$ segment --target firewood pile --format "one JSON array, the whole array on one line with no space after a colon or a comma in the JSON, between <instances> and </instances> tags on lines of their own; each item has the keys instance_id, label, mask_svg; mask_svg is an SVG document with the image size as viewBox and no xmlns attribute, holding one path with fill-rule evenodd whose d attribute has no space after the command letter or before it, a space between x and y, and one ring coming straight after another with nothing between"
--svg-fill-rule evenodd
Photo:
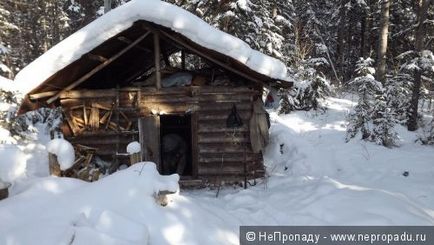
<instances>
[{"instance_id":1,"label":"firewood pile","mask_svg":"<svg viewBox=\"0 0 434 245\"><path fill-rule=\"evenodd\" d=\"M116 111L115 104L93 102L86 106L86 102L81 105L71 107L68 111L65 112L65 117L68 124L74 136L81 134L85 131L94 131L102 129L108 130L119 131L117 130L125 131L131 129L132 123L123 111L118 111L119 115L123 123L116 122L115 117Z\"/></svg>"},{"instance_id":2,"label":"firewood pile","mask_svg":"<svg viewBox=\"0 0 434 245\"><path fill-rule=\"evenodd\" d=\"M74 146L76 157L76 159L72 167L62 172L62 176L69 177L77 178L86 181L92 182L97 180L101 177L103 170L97 165L94 157L97 149L90 147L82 145L77 144Z\"/></svg>"}]
</instances>

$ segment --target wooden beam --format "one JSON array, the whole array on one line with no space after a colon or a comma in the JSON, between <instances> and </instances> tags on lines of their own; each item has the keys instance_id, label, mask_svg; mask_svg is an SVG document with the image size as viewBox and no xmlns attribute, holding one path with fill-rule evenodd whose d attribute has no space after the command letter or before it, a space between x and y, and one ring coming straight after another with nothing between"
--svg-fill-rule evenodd
<instances>
[{"instance_id":1,"label":"wooden beam","mask_svg":"<svg viewBox=\"0 0 434 245\"><path fill-rule=\"evenodd\" d=\"M32 94L29 95L29 99L32 100L37 100L43 98L49 97L54 95L60 92L58 91L46 91L48 92L44 92Z\"/></svg>"},{"instance_id":2,"label":"wooden beam","mask_svg":"<svg viewBox=\"0 0 434 245\"><path fill-rule=\"evenodd\" d=\"M186 68L186 64L185 62L186 58L185 51L183 48L181 51L181 67L184 71Z\"/></svg>"},{"instance_id":3,"label":"wooden beam","mask_svg":"<svg viewBox=\"0 0 434 245\"><path fill-rule=\"evenodd\" d=\"M107 61L108 59L100 55L98 55L89 53L86 55L89 59L98 61L103 62Z\"/></svg>"},{"instance_id":4,"label":"wooden beam","mask_svg":"<svg viewBox=\"0 0 434 245\"><path fill-rule=\"evenodd\" d=\"M123 36L120 36L116 38L118 39L118 40L127 44L132 44L130 43L134 42L129 39ZM152 53L152 51L139 45L136 45L135 48L139 49L148 53Z\"/></svg>"},{"instance_id":5,"label":"wooden beam","mask_svg":"<svg viewBox=\"0 0 434 245\"><path fill-rule=\"evenodd\" d=\"M160 62L160 48L159 35L156 33L155 32L153 36L154 38L154 57L155 61L156 79L156 88L159 90L161 87L161 81Z\"/></svg>"},{"instance_id":6,"label":"wooden beam","mask_svg":"<svg viewBox=\"0 0 434 245\"><path fill-rule=\"evenodd\" d=\"M136 40L135 41L124 48L112 57L103 63L102 63L83 76L66 87L53 96L47 100L47 104L50 104L59 98L60 94L66 91L70 90L74 88L83 82L102 69L111 63L116 60L125 53L137 44L148 36L148 35L152 32L148 31L146 33L142 35Z\"/></svg>"},{"instance_id":7,"label":"wooden beam","mask_svg":"<svg viewBox=\"0 0 434 245\"><path fill-rule=\"evenodd\" d=\"M162 51L163 58L165 65L165 67L171 67L170 61L169 60L169 56L167 52L166 51Z\"/></svg>"},{"instance_id":8,"label":"wooden beam","mask_svg":"<svg viewBox=\"0 0 434 245\"><path fill-rule=\"evenodd\" d=\"M183 41L176 37L174 37L164 31L160 30L160 33L164 35L166 37L183 46L191 51L195 53L199 56L208 60L228 70L247 79L254 82L258 83L263 84L263 81L259 80L248 75L231 67L231 66L211 57L211 56L208 55L200 51Z\"/></svg>"}]
</instances>

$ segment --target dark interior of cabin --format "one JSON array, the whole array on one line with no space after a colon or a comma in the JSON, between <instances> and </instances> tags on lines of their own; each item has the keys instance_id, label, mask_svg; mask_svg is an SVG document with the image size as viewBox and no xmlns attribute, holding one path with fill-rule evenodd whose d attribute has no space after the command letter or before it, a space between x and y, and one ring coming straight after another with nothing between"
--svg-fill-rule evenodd
<instances>
[{"instance_id":1,"label":"dark interior of cabin","mask_svg":"<svg viewBox=\"0 0 434 245\"><path fill-rule=\"evenodd\" d=\"M170 174L177 173L183 176L192 176L192 158L191 145L192 141L191 136L191 117L188 113L183 115L160 115L160 126L161 158L163 174ZM182 168L177 166L181 164L185 164Z\"/></svg>"}]
</instances>

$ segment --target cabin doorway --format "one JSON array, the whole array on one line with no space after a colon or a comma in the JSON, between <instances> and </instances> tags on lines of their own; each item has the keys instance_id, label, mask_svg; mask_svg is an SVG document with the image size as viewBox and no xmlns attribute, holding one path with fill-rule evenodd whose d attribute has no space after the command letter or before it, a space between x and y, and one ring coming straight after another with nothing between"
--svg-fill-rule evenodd
<instances>
[{"instance_id":1,"label":"cabin doorway","mask_svg":"<svg viewBox=\"0 0 434 245\"><path fill-rule=\"evenodd\" d=\"M161 170L163 175L178 173L181 177L193 176L192 155L192 119L191 114L184 114L180 115L176 114L171 114L169 115L160 115L160 142Z\"/></svg>"}]
</instances>

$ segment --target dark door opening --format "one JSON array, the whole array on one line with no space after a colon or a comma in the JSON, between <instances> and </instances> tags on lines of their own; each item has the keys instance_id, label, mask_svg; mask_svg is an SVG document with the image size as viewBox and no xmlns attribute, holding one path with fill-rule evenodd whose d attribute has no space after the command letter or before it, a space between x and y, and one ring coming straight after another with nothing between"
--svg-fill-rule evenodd
<instances>
[{"instance_id":1,"label":"dark door opening","mask_svg":"<svg viewBox=\"0 0 434 245\"><path fill-rule=\"evenodd\" d=\"M161 166L162 174L170 174L177 173L181 176L192 176L192 156L191 119L191 115L160 115L160 137L161 146L160 150L161 154Z\"/></svg>"}]
</instances>

